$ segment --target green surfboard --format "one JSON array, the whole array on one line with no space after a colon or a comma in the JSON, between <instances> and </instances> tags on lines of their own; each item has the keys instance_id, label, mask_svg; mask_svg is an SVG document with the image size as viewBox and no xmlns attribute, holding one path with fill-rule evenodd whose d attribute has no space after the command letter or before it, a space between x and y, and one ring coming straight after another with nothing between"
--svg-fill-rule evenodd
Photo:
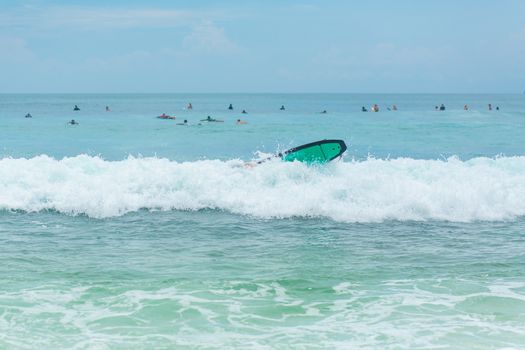
<instances>
[{"instance_id":1,"label":"green surfboard","mask_svg":"<svg viewBox=\"0 0 525 350\"><path fill-rule=\"evenodd\" d=\"M346 151L347 147L343 140L321 140L296 147L282 153L280 156L284 161L298 161L308 163L326 163L341 156Z\"/></svg>"}]
</instances>

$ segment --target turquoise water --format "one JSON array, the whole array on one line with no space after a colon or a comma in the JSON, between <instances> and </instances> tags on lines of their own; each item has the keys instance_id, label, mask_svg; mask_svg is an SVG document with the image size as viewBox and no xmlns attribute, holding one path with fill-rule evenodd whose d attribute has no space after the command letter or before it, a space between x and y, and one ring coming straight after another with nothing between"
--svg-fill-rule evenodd
<instances>
[{"instance_id":1,"label":"turquoise water","mask_svg":"<svg viewBox=\"0 0 525 350\"><path fill-rule=\"evenodd\" d=\"M521 349L525 343L525 160L525 95L246 95L0 95L0 348L107 349L261 348L492 349ZM274 161L249 169L243 163L293 146L324 138L343 138L349 147L343 160L320 167ZM360 108L379 103L380 113L361 113ZM197 123L209 114L225 123ZM176 121L155 119L161 113L176 114ZM65 124L72 117L81 122L77 127ZM443 102L448 108L443 113L433 109ZM396 113L385 109L394 103L400 108ZM195 108L190 112L183 107L190 101ZM248 121L248 125L235 125L238 118ZM191 126L175 125L186 118ZM488 112L487 103L501 108ZM71 111L76 103L82 111ZM231 102L236 110L226 110Z\"/></svg>"}]
</instances>

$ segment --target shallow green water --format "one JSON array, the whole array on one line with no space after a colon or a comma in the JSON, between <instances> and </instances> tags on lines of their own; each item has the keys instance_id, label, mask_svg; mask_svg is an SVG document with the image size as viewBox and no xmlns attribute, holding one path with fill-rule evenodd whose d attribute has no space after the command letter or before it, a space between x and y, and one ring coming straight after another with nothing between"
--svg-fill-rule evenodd
<instances>
[{"instance_id":1,"label":"shallow green water","mask_svg":"<svg viewBox=\"0 0 525 350\"><path fill-rule=\"evenodd\" d=\"M307 347L341 348L356 347L399 348L429 348L442 346L456 348L517 348L525 342L525 283L523 279L525 264L525 238L523 222L462 224L435 222L389 222L374 224L348 224L313 219L263 220L217 212L142 212L105 220L66 216L55 213L2 213L0 273L3 285L0 300L1 325L4 330L0 343L2 347L91 348L124 348Z\"/></svg>"}]
</instances>

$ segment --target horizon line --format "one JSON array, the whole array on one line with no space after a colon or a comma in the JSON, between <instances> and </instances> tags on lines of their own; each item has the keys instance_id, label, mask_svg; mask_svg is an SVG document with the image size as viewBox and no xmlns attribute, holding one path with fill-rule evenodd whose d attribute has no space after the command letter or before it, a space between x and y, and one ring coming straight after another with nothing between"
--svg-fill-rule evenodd
<instances>
[{"instance_id":1,"label":"horizon line","mask_svg":"<svg viewBox=\"0 0 525 350\"><path fill-rule=\"evenodd\" d=\"M224 94L253 95L258 94L275 94L284 95L301 94L303 95L314 94L318 95L323 94L329 95L330 94L354 94L358 95L375 94L398 95L413 95L417 94L422 95L436 95L440 94L457 95L490 95L498 94L513 95L520 95L525 94L525 91L521 92L190 92L114 92L0 92L1 95L30 94L38 94L42 95L49 94L75 95L82 94L140 94L145 95L152 94L150 95L159 94L192 94L196 95L213 94L219 95Z\"/></svg>"}]
</instances>

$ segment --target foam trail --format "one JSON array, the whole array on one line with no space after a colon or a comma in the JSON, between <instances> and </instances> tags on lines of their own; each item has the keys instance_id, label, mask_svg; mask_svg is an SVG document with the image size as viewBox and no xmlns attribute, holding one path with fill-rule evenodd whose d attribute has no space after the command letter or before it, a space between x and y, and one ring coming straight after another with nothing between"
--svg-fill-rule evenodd
<instances>
[{"instance_id":1,"label":"foam trail","mask_svg":"<svg viewBox=\"0 0 525 350\"><path fill-rule=\"evenodd\" d=\"M475 158L467 161L451 158L444 160L417 160L408 158L388 159L370 159L363 161L339 162L317 167L310 167L300 163L270 162L251 168L244 168L238 160L226 161L210 160L181 163L160 158L130 158L120 161L106 161L100 158L83 155L58 160L44 155L28 159L5 158L0 160L0 209L30 211L53 210L68 214L83 214L96 218L114 217L142 209L183 210L217 209L264 218L324 217L347 222L374 222L388 220L445 220L466 222L476 220L503 220L525 215L525 157Z\"/></svg>"}]
</instances>

